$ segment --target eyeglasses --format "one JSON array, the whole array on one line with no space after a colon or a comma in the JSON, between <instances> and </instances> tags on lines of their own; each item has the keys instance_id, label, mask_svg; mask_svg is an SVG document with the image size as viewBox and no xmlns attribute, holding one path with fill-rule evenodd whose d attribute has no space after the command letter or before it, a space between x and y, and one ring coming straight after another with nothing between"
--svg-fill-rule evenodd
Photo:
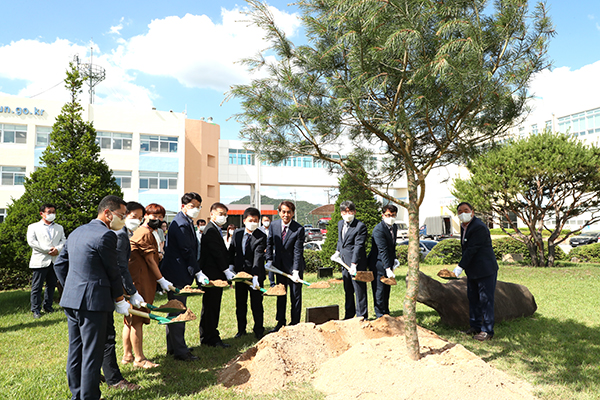
<instances>
[{"instance_id":1,"label":"eyeglasses","mask_svg":"<svg viewBox=\"0 0 600 400\"><path fill-rule=\"evenodd\" d=\"M111 213L115 214L122 220L123 220L127 217L125 216L127 215L119 213L115 211L111 211Z\"/></svg>"}]
</instances>

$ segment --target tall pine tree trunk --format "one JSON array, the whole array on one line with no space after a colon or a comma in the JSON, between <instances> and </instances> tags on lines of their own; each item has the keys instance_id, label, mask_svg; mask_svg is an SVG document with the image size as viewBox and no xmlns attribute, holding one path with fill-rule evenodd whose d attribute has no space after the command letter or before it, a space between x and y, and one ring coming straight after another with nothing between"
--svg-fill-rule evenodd
<instances>
[{"instance_id":1,"label":"tall pine tree trunk","mask_svg":"<svg viewBox=\"0 0 600 400\"><path fill-rule=\"evenodd\" d=\"M420 356L419 337L418 339L416 316L416 298L418 293L419 281L419 263L420 259L419 242L419 216L418 193L418 184L414 172L407 168L406 173L407 176L409 203L408 211L409 215L409 236L408 259L408 269L406 277L406 293L403 304L405 328L405 338L409 357L414 360L418 360Z\"/></svg>"}]
</instances>

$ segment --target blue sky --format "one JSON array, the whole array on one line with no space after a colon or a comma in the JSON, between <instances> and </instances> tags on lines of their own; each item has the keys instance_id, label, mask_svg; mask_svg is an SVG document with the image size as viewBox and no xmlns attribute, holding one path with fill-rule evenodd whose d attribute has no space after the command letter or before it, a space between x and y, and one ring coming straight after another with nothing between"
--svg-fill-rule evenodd
<instances>
[{"instance_id":1,"label":"blue sky","mask_svg":"<svg viewBox=\"0 0 600 400\"><path fill-rule=\"evenodd\" d=\"M221 104L230 85L247 82L250 78L244 68L234 63L239 58L252 55L265 47L261 32L248 26L240 12L247 4L243 1L108 1L101 2L33 1L2 8L2 28L0 32L0 95L57 99L64 95L61 83L67 63L77 54L86 63L90 59L90 43L94 42L94 61L107 69L107 79L97 87L96 103L101 104L116 103L142 107L156 107L161 110L187 111L189 118L212 117L221 127L221 138L236 139L240 127L229 117L240 110L236 101ZM565 98L594 101L600 88L590 83L600 80L600 2L596 0L553 0L548 5L557 33L550 46L550 56L554 61L554 71L545 73L542 79L532 85L534 91L542 92L547 107L557 108ZM270 4L280 25L296 40L301 40L295 7L287 5L289 1L271 0ZM548 93L547 86L552 86L552 92ZM592 107L600 106L599 100Z\"/></svg>"}]
</instances>

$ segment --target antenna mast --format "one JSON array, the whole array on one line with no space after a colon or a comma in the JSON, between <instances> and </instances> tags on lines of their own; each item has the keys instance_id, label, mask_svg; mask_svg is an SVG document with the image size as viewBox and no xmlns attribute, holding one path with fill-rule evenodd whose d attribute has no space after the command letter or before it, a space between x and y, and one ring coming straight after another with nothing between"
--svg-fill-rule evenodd
<instances>
[{"instance_id":1,"label":"antenna mast","mask_svg":"<svg viewBox=\"0 0 600 400\"><path fill-rule=\"evenodd\" d=\"M91 52L90 63L82 63L80 64L78 55L74 57L77 64L78 69L83 77L86 78L89 88L88 93L89 91L90 97L89 104L93 104L94 96L95 92L94 87L99 83L105 79L106 75L105 69L97 65L93 65L93 42L91 48Z\"/></svg>"}]
</instances>

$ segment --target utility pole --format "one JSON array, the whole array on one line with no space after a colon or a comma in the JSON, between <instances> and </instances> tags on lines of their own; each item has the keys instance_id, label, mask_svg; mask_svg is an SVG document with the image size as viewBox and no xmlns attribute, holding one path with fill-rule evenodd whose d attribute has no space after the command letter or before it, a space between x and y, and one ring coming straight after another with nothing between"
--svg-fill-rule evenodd
<instances>
[{"instance_id":1,"label":"utility pole","mask_svg":"<svg viewBox=\"0 0 600 400\"><path fill-rule=\"evenodd\" d=\"M77 67L81 74L86 80L88 84L90 97L89 104L93 104L95 91L94 88L95 86L106 78L106 73L105 69L97 65L93 65L93 44L92 42L91 47L90 63L80 63L79 56L75 54L74 61L77 65Z\"/></svg>"}]
</instances>

